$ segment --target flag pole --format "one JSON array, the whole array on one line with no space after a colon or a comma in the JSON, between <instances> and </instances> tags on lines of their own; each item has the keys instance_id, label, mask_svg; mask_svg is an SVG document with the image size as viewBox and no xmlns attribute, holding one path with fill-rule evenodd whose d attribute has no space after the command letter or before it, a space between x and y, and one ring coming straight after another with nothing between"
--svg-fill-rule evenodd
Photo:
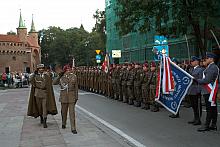
<instances>
[{"instance_id":1,"label":"flag pole","mask_svg":"<svg viewBox=\"0 0 220 147\"><path fill-rule=\"evenodd\" d=\"M72 71L75 66L75 61L73 56L72 63Z\"/></svg>"},{"instance_id":2,"label":"flag pole","mask_svg":"<svg viewBox=\"0 0 220 147\"><path fill-rule=\"evenodd\" d=\"M186 44L187 42L188 55L188 60L190 63L190 51L188 42L187 35L185 33Z\"/></svg>"},{"instance_id":3,"label":"flag pole","mask_svg":"<svg viewBox=\"0 0 220 147\"><path fill-rule=\"evenodd\" d=\"M216 36L212 30L210 28L210 31L212 34L220 50L220 45Z\"/></svg>"}]
</instances>

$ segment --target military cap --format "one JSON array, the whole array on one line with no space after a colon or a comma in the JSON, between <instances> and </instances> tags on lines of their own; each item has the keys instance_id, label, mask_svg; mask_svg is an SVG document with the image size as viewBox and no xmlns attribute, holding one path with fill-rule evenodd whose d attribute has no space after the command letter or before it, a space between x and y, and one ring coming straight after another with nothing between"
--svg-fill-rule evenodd
<instances>
[{"instance_id":1,"label":"military cap","mask_svg":"<svg viewBox=\"0 0 220 147\"><path fill-rule=\"evenodd\" d=\"M209 58L213 58L213 59L217 58L217 55L211 52L206 52L206 57Z\"/></svg>"},{"instance_id":2,"label":"military cap","mask_svg":"<svg viewBox=\"0 0 220 147\"><path fill-rule=\"evenodd\" d=\"M128 66L132 66L132 63L128 63Z\"/></svg>"},{"instance_id":3,"label":"military cap","mask_svg":"<svg viewBox=\"0 0 220 147\"><path fill-rule=\"evenodd\" d=\"M144 67L148 67L148 63L144 63L143 66Z\"/></svg>"},{"instance_id":4,"label":"military cap","mask_svg":"<svg viewBox=\"0 0 220 147\"><path fill-rule=\"evenodd\" d=\"M69 69L71 69L71 68L68 64L63 67L63 71L65 72Z\"/></svg>"},{"instance_id":5,"label":"military cap","mask_svg":"<svg viewBox=\"0 0 220 147\"><path fill-rule=\"evenodd\" d=\"M156 64L153 60L151 63L151 67L156 67Z\"/></svg>"},{"instance_id":6,"label":"military cap","mask_svg":"<svg viewBox=\"0 0 220 147\"><path fill-rule=\"evenodd\" d=\"M38 63L37 68L44 68L44 64L39 64Z\"/></svg>"},{"instance_id":7,"label":"military cap","mask_svg":"<svg viewBox=\"0 0 220 147\"><path fill-rule=\"evenodd\" d=\"M192 56L191 59L192 63L194 61L200 61L201 59L200 58L196 56Z\"/></svg>"}]
</instances>

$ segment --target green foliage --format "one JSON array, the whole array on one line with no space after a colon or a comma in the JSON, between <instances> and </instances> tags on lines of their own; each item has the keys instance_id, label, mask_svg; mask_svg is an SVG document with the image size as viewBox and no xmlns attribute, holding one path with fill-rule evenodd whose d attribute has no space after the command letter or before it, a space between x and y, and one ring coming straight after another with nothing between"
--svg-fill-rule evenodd
<instances>
[{"instance_id":1,"label":"green foliage","mask_svg":"<svg viewBox=\"0 0 220 147\"><path fill-rule=\"evenodd\" d=\"M84 30L83 27L77 28L70 28L66 30L62 30L61 28L57 27L49 27L47 30L43 30L39 31L39 36L40 44L41 48L42 62L48 65L60 64L63 65L69 63L72 59L73 56L75 59L75 64L78 66L92 65L96 65L95 56L95 50L103 47L103 43L101 40L100 34L96 32L94 32L90 33Z\"/></svg>"},{"instance_id":2,"label":"green foliage","mask_svg":"<svg viewBox=\"0 0 220 147\"><path fill-rule=\"evenodd\" d=\"M85 30L82 24L79 28L71 28L64 30L58 27L56 27L52 26L47 29L40 30L39 33L39 43L41 47L42 62L48 65L60 64L63 65L71 62L73 57L75 58L75 64L78 66L86 66L84 65L92 66L97 65L96 62L95 56L96 54L95 50L99 49L103 52L105 48L105 42L106 38L105 31L105 11L101 11L97 10L94 15L94 19L96 19L96 23L94 28L92 32L90 33Z\"/></svg>"},{"instance_id":3,"label":"green foliage","mask_svg":"<svg viewBox=\"0 0 220 147\"><path fill-rule=\"evenodd\" d=\"M102 41L102 45L100 46L103 46L99 49L103 49L105 48L106 40L106 32L105 34L106 30L106 18L105 11L96 10L95 15L94 13L93 17L96 21L95 27L93 28L93 32L97 32L100 36Z\"/></svg>"},{"instance_id":4,"label":"green foliage","mask_svg":"<svg viewBox=\"0 0 220 147\"><path fill-rule=\"evenodd\" d=\"M9 32L7 32L7 35L16 35L16 32L13 32L12 30Z\"/></svg>"},{"instance_id":5,"label":"green foliage","mask_svg":"<svg viewBox=\"0 0 220 147\"><path fill-rule=\"evenodd\" d=\"M177 36L185 34L193 34L196 39L197 46L200 50L200 52L203 56L207 46L207 38L201 36L207 36L207 30L208 30L216 26L210 20L213 18L219 18L218 13L220 4L219 0L117 0L118 4L116 9L116 13L120 18L116 24L116 26L119 30L120 34L123 35L127 34L131 32L137 32L146 33L152 30L156 31L158 34L167 35L177 35Z\"/></svg>"}]
</instances>

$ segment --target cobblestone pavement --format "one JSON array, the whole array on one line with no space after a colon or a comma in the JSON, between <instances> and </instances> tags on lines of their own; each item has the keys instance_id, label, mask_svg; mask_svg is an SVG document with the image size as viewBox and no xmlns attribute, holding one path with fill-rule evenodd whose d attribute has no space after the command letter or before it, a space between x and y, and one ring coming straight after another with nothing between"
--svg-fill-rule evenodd
<instances>
[{"instance_id":1,"label":"cobblestone pavement","mask_svg":"<svg viewBox=\"0 0 220 147\"><path fill-rule=\"evenodd\" d=\"M21 89L0 90L0 147L63 147L117 147L130 146L125 142L120 139L114 138L114 134L105 129L102 129L100 126L93 123L81 112L77 111L77 128L78 134L72 134L70 130L70 125L68 119L67 128L65 129L61 129L61 118L60 113L55 116L48 115L48 128L45 129L41 126L39 118L36 119L31 117L26 116L28 99L29 92L29 88L23 88ZM60 104L57 100L57 105L59 112L60 110Z\"/></svg>"}]
</instances>

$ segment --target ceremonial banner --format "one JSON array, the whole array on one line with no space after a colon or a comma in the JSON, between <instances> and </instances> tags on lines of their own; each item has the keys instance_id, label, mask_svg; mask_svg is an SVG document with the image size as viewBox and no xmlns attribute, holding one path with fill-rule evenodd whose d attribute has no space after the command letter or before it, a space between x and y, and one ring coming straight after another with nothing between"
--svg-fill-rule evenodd
<instances>
[{"instance_id":1,"label":"ceremonial banner","mask_svg":"<svg viewBox=\"0 0 220 147\"><path fill-rule=\"evenodd\" d=\"M163 75L164 67L165 69L163 62L165 61L161 61L160 68L158 75L158 80L156 92L156 98L155 100L162 105L169 111L174 114L177 114L178 111L181 103L187 92L193 81L193 77L189 74L179 67L174 63L169 60L170 67L169 65L167 66L166 67L169 67L172 73L172 77L174 82L174 90L169 91L169 93L164 94L163 91L163 78L168 78L163 76L164 74ZM167 58L169 59L170 58L166 57Z\"/></svg>"},{"instance_id":2,"label":"ceremonial banner","mask_svg":"<svg viewBox=\"0 0 220 147\"><path fill-rule=\"evenodd\" d=\"M106 54L105 59L102 65L102 70L104 70L107 74L109 70L109 65L110 63L108 54Z\"/></svg>"}]
</instances>

